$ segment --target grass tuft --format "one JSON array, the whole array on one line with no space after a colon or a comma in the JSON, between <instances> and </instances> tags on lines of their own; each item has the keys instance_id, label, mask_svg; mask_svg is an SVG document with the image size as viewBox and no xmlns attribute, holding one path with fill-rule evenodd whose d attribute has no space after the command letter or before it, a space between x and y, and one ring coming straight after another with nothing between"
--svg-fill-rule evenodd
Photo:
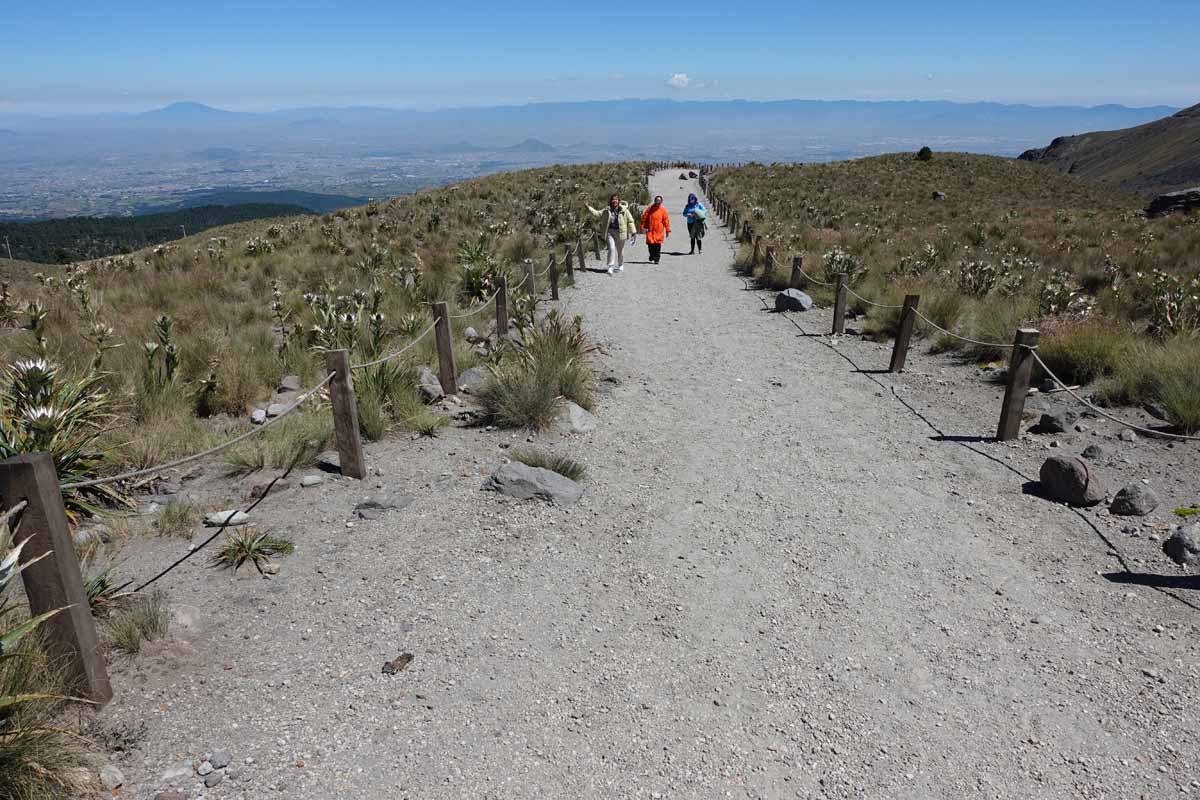
<instances>
[{"instance_id":1,"label":"grass tuft","mask_svg":"<svg viewBox=\"0 0 1200 800\"><path fill-rule=\"evenodd\" d=\"M508 453L512 459L531 467L548 469L574 481L580 481L586 476L586 467L581 463L570 458L543 451L525 448L514 448Z\"/></svg>"},{"instance_id":2,"label":"grass tuft","mask_svg":"<svg viewBox=\"0 0 1200 800\"><path fill-rule=\"evenodd\" d=\"M273 557L291 554L294 550L294 544L286 538L271 535L265 532L259 532L252 528L243 528L227 532L226 542L211 560L213 566L237 570L249 560L260 573L264 573L264 568Z\"/></svg>"},{"instance_id":3,"label":"grass tuft","mask_svg":"<svg viewBox=\"0 0 1200 800\"><path fill-rule=\"evenodd\" d=\"M119 651L129 654L139 653L144 642L160 638L166 635L169 627L169 616L164 594L159 590L145 594L133 595L124 600L111 613L105 626L106 639L111 646Z\"/></svg>"}]
</instances>

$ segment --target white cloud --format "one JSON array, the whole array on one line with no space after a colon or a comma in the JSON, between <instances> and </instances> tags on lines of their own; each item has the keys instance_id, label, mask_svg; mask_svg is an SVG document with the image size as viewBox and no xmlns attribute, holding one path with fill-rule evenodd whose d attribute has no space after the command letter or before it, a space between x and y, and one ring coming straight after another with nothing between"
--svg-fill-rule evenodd
<instances>
[{"instance_id":1,"label":"white cloud","mask_svg":"<svg viewBox=\"0 0 1200 800\"><path fill-rule=\"evenodd\" d=\"M688 88L691 82L688 75L685 73L676 73L671 75L667 82L669 85L675 88L684 89Z\"/></svg>"}]
</instances>

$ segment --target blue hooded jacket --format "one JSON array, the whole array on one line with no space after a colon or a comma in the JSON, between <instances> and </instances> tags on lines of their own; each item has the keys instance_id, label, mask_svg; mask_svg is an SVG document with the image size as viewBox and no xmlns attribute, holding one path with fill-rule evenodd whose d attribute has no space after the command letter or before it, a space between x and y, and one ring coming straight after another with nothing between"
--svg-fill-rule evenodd
<instances>
[{"instance_id":1,"label":"blue hooded jacket","mask_svg":"<svg viewBox=\"0 0 1200 800\"><path fill-rule=\"evenodd\" d=\"M683 215L689 223L697 221L695 211L698 209L706 212L704 205L700 202L695 194L689 194L688 200L684 210Z\"/></svg>"}]
</instances>

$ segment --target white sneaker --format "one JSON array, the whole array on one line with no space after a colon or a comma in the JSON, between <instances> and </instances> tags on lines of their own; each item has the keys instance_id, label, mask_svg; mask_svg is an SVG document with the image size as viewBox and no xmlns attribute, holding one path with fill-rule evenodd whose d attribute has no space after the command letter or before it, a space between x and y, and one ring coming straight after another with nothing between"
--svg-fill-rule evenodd
<instances>
[{"instance_id":1,"label":"white sneaker","mask_svg":"<svg viewBox=\"0 0 1200 800\"><path fill-rule=\"evenodd\" d=\"M622 264L621 266L616 267L616 271L619 272L623 272L624 268Z\"/></svg>"},{"instance_id":2,"label":"white sneaker","mask_svg":"<svg viewBox=\"0 0 1200 800\"><path fill-rule=\"evenodd\" d=\"M606 271L609 276L616 274L614 268L610 267L609 266Z\"/></svg>"}]
</instances>

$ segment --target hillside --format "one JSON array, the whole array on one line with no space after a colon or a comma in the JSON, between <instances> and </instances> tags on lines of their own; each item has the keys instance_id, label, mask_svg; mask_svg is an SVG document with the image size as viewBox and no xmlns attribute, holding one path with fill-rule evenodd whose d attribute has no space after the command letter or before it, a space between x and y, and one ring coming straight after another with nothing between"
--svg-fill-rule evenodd
<instances>
[{"instance_id":1,"label":"hillside","mask_svg":"<svg viewBox=\"0 0 1200 800\"><path fill-rule=\"evenodd\" d=\"M306 215L313 212L299 206L273 203L238 205L209 205L176 211L124 217L74 217L25 223L0 223L0 240L7 236L14 258L35 262L62 264L129 253L220 226L251 220Z\"/></svg>"},{"instance_id":2,"label":"hillside","mask_svg":"<svg viewBox=\"0 0 1200 800\"><path fill-rule=\"evenodd\" d=\"M1050 165L1064 173L1098 181L1147 196L1189 188L1200 184L1200 103L1168 117L1132 128L1058 137L1047 147L1028 150L1019 157L1024 160Z\"/></svg>"}]
</instances>

